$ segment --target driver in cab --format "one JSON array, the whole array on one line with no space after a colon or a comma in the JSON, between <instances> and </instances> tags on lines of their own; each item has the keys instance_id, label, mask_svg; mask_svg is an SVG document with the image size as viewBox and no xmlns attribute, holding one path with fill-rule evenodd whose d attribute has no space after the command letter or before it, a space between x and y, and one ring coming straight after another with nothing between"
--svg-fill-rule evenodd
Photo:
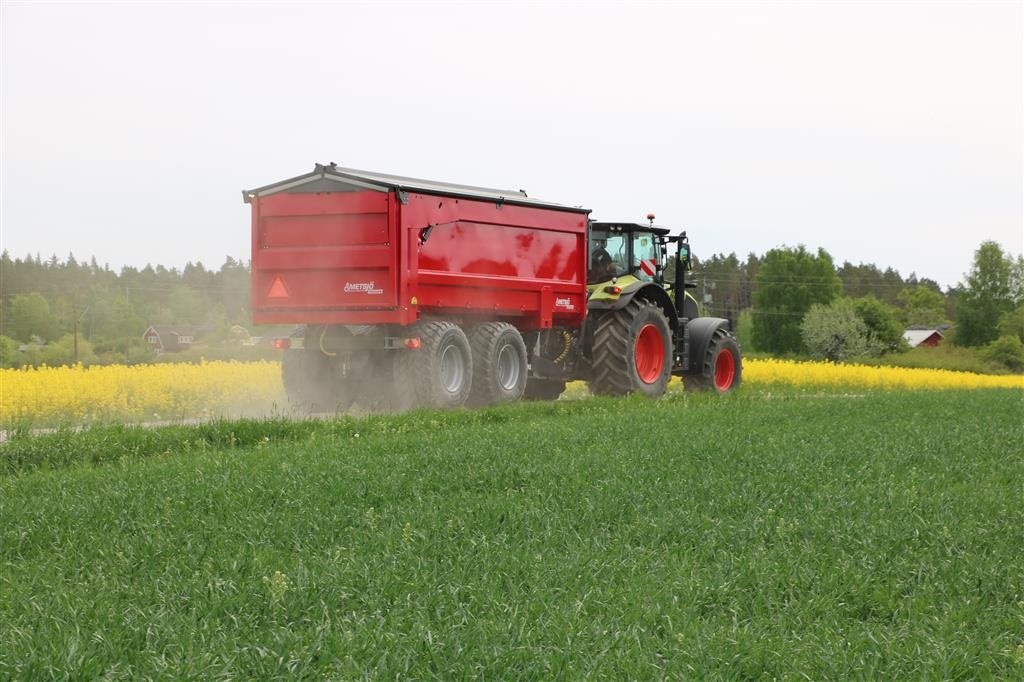
<instances>
[{"instance_id":1,"label":"driver in cab","mask_svg":"<svg viewBox=\"0 0 1024 682\"><path fill-rule=\"evenodd\" d=\"M594 247L591 253L590 266L590 270L588 278L590 282L598 282L608 280L615 276L616 272L616 266L614 261L607 249L607 240L598 238L594 240Z\"/></svg>"}]
</instances>

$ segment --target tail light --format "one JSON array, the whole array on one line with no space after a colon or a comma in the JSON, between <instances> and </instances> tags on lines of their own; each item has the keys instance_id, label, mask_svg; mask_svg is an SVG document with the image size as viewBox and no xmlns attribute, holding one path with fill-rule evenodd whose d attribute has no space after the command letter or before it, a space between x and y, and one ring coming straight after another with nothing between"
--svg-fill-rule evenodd
<instances>
[{"instance_id":1,"label":"tail light","mask_svg":"<svg viewBox=\"0 0 1024 682\"><path fill-rule=\"evenodd\" d=\"M291 348L291 338L277 338L273 340L273 348L277 350L283 350Z\"/></svg>"},{"instance_id":2,"label":"tail light","mask_svg":"<svg viewBox=\"0 0 1024 682\"><path fill-rule=\"evenodd\" d=\"M412 350L418 350L421 346L421 339L417 337L415 338L407 338L403 341L406 348Z\"/></svg>"},{"instance_id":3,"label":"tail light","mask_svg":"<svg viewBox=\"0 0 1024 682\"><path fill-rule=\"evenodd\" d=\"M622 290L621 286L614 285L604 286L604 292L615 295L621 294Z\"/></svg>"}]
</instances>

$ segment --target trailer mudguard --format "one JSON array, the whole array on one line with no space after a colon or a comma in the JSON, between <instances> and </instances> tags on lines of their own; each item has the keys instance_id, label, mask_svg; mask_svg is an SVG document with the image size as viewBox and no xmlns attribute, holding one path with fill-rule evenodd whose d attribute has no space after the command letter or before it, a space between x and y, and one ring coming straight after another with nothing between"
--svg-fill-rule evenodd
<instances>
[{"instance_id":1,"label":"trailer mudguard","mask_svg":"<svg viewBox=\"0 0 1024 682\"><path fill-rule=\"evenodd\" d=\"M587 305L588 311L610 311L622 309L634 298L638 296L643 299L652 301L662 308L669 322L670 329L674 330L678 329L678 317L673 302L664 289L653 283L642 281L635 281L623 287L621 294L614 298L602 298L589 300Z\"/></svg>"},{"instance_id":2,"label":"trailer mudguard","mask_svg":"<svg viewBox=\"0 0 1024 682\"><path fill-rule=\"evenodd\" d=\"M690 352L683 374L700 374L703 370L703 362L697 363L692 362L692 358L704 358L713 335L719 328L724 328L728 331L729 321L723 318L707 317L699 317L688 321L687 326L689 330L690 346Z\"/></svg>"}]
</instances>

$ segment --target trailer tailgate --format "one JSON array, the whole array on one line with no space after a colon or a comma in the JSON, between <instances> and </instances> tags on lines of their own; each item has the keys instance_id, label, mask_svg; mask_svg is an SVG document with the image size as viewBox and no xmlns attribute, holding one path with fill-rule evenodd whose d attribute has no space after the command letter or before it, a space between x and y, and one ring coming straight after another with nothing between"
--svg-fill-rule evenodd
<instances>
[{"instance_id":1,"label":"trailer tailgate","mask_svg":"<svg viewBox=\"0 0 1024 682\"><path fill-rule=\"evenodd\" d=\"M292 313L343 313L347 311L373 311L394 310L398 301L396 233L391 196L388 192L368 189L356 191L309 193L279 193L259 198L253 214L253 313L268 322L286 321Z\"/></svg>"}]
</instances>

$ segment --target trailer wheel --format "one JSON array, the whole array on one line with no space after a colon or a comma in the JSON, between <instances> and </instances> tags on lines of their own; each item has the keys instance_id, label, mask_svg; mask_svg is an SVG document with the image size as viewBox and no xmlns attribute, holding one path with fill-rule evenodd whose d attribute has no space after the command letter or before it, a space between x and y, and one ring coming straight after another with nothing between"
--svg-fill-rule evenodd
<instances>
[{"instance_id":1,"label":"trailer wheel","mask_svg":"<svg viewBox=\"0 0 1024 682\"><path fill-rule=\"evenodd\" d=\"M403 351L399 362L397 380L407 386L415 406L442 408L458 407L464 404L471 392L473 375L473 359L468 339L460 327L450 322L439 321L422 323L410 330L420 339L421 345L417 350Z\"/></svg>"},{"instance_id":2,"label":"trailer wheel","mask_svg":"<svg viewBox=\"0 0 1024 682\"><path fill-rule=\"evenodd\" d=\"M477 406L494 405L516 401L522 396L527 382L528 367L526 347L521 335L513 325L502 322L489 322L473 328L469 335L473 361L473 371L472 388L466 404Z\"/></svg>"},{"instance_id":3,"label":"trailer wheel","mask_svg":"<svg viewBox=\"0 0 1024 682\"><path fill-rule=\"evenodd\" d=\"M527 381L523 396L524 400L531 400L550 401L557 400L560 395L564 392L566 386L566 382L561 380L541 379L532 378Z\"/></svg>"},{"instance_id":4,"label":"trailer wheel","mask_svg":"<svg viewBox=\"0 0 1024 682\"><path fill-rule=\"evenodd\" d=\"M624 308L605 313L598 319L594 334L591 378L588 383L593 393L600 395L621 395L635 391L653 397L665 394L670 376L672 361L672 341L668 322L661 308L650 301L633 299Z\"/></svg>"},{"instance_id":5,"label":"trailer wheel","mask_svg":"<svg viewBox=\"0 0 1024 682\"><path fill-rule=\"evenodd\" d=\"M726 329L718 328L712 337L705 355L701 374L689 375L684 376L684 387L688 392L712 390L720 394L736 389L741 384L742 374L742 362L740 348L734 337Z\"/></svg>"},{"instance_id":6,"label":"trailer wheel","mask_svg":"<svg viewBox=\"0 0 1024 682\"><path fill-rule=\"evenodd\" d=\"M290 349L285 351L282 360L282 379L289 402L298 409L306 413L329 412L342 412L352 405L353 399L351 392L343 390L338 362L333 358L311 349Z\"/></svg>"}]
</instances>

